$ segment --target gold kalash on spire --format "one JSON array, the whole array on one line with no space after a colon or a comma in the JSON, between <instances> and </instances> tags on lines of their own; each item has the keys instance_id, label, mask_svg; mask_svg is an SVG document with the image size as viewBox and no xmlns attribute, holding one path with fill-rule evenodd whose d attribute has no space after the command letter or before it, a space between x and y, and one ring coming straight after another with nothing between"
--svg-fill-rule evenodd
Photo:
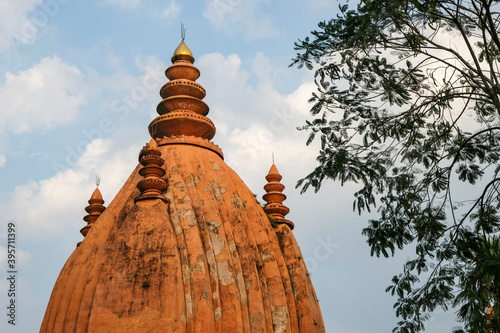
<instances>
[{"instance_id":1,"label":"gold kalash on spire","mask_svg":"<svg viewBox=\"0 0 500 333\"><path fill-rule=\"evenodd\" d=\"M189 48L184 42L186 29L185 28L183 24L181 24L181 36L182 40L181 42L175 50L172 58L171 59L172 63L173 63L178 60L186 60L192 63L195 61L190 49Z\"/></svg>"}]
</instances>

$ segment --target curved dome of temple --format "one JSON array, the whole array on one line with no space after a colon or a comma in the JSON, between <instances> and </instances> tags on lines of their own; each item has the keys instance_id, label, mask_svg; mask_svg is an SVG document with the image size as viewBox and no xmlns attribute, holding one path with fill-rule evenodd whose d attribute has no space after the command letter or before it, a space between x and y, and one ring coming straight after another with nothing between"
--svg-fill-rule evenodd
<instances>
[{"instance_id":1,"label":"curved dome of temple","mask_svg":"<svg viewBox=\"0 0 500 333\"><path fill-rule=\"evenodd\" d=\"M70 256L56 281L41 328L41 332L266 332L325 332L323 320L313 286L292 231L293 223L283 218L289 209L281 203L286 198L274 164L267 179L267 211L261 207L250 190L235 172L224 162L222 150L211 141L216 128L207 117L208 108L201 100L205 94L204 89L194 82L198 76L191 53L183 41L178 49L181 54L172 56L173 65L165 72L174 84L161 88L162 100L158 108L159 116L148 126L153 139L138 153L139 163L111 203L102 209L81 243Z\"/></svg>"}]
</instances>

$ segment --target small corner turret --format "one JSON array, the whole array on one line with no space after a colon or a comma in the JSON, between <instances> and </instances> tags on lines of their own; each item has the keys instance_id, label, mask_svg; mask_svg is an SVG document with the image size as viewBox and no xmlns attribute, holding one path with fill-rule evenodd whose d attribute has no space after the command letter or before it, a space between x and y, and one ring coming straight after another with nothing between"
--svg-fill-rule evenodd
<instances>
[{"instance_id":1,"label":"small corner turret","mask_svg":"<svg viewBox=\"0 0 500 333\"><path fill-rule=\"evenodd\" d=\"M102 213L106 208L103 204L105 202L100 191L98 187L100 182L100 178L96 177L96 188L92 194L90 199L88 201L89 205L84 209L88 214L82 219L88 224L83 227L80 231L85 238L86 236L93 225ZM83 242L78 242L77 247L82 243Z\"/></svg>"},{"instance_id":2,"label":"small corner turret","mask_svg":"<svg viewBox=\"0 0 500 333\"><path fill-rule=\"evenodd\" d=\"M158 148L156 141L152 138L149 143L144 146L139 155L139 161L143 167L139 170L139 174L144 177L143 179L138 182L137 187L142 193L134 199L134 202L151 199L160 199L167 203L167 199L163 196L163 192L167 189L167 184L165 180L161 178L167 173L162 167L165 161L161 156L161 152Z\"/></svg>"},{"instance_id":3,"label":"small corner turret","mask_svg":"<svg viewBox=\"0 0 500 333\"><path fill-rule=\"evenodd\" d=\"M263 194L263 198L267 203L264 208L264 210L268 216L271 223L282 224L287 224L293 231L294 225L290 220L285 219L285 215L289 214L289 208L282 204L285 199L286 199L286 195L282 193L285 187L280 181L282 177L278 171L274 163L273 163L265 179L269 182L263 187L267 194Z\"/></svg>"}]
</instances>

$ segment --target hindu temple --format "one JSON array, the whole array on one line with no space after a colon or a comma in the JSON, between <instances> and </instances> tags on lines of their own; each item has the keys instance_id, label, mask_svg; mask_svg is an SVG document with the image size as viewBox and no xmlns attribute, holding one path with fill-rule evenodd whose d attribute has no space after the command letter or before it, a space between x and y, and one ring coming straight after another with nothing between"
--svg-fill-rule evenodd
<instances>
[{"instance_id":1,"label":"hindu temple","mask_svg":"<svg viewBox=\"0 0 500 333\"><path fill-rule=\"evenodd\" d=\"M138 153L138 164L115 197L107 206L98 188L93 193L86 208L85 225L80 232L84 237L67 260L54 286L39 332L88 332L93 333L128 332L132 333L151 332L261 332L324 332L325 328L317 298L305 264L293 233L294 223L284 217L290 210L282 203L286 199L280 173L273 163L267 175L262 175L266 203L263 207L238 175L225 163L222 149L211 141L216 131L214 124L208 117L209 107L203 100L207 91L196 81L200 75L191 51L183 40L174 52L171 66L164 71L168 81L160 90L161 99L157 108L158 115L148 127L151 138Z\"/></svg>"}]
</instances>

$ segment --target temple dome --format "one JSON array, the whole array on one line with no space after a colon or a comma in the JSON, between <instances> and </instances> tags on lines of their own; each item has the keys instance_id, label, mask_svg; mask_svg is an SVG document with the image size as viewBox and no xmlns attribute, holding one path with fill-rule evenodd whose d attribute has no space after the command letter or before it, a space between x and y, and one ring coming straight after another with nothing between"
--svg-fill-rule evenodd
<instances>
[{"instance_id":1,"label":"temple dome","mask_svg":"<svg viewBox=\"0 0 500 333\"><path fill-rule=\"evenodd\" d=\"M273 224L250 190L235 172L224 162L222 151L205 136L190 136L180 132L169 136L159 136L152 132L153 140L138 153L140 161L116 196L95 222L80 245L73 252L64 266L55 284L45 315L40 332L128 332L132 333L151 332L325 332L324 324L316 295L303 259L290 227L287 223ZM273 185L269 191L279 193L276 202L283 201L282 187ZM175 129L180 123L170 122L165 128ZM272 182L277 176L270 172ZM189 62L181 58L175 62Z\"/></svg>"}]
</instances>

